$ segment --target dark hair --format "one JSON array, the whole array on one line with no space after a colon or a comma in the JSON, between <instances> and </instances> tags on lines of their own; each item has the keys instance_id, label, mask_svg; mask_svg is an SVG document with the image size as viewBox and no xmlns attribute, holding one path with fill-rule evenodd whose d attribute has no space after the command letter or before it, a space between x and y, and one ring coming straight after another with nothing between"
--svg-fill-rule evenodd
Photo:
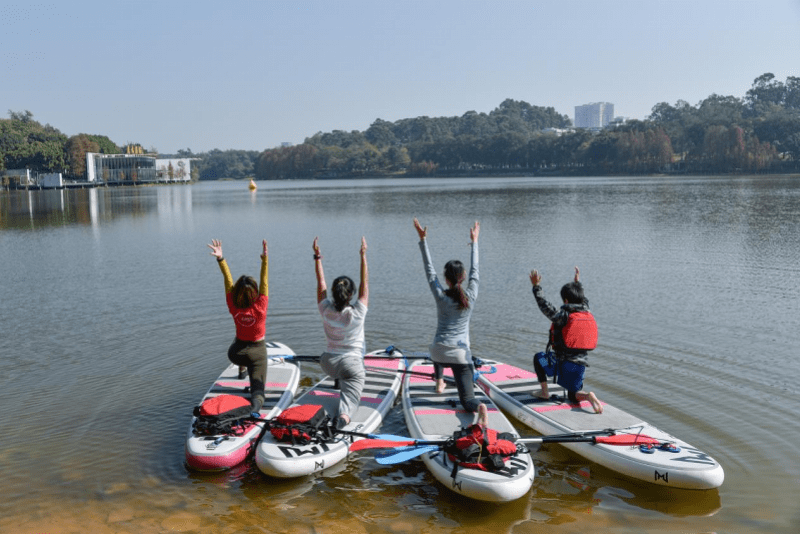
<instances>
[{"instance_id":1,"label":"dark hair","mask_svg":"<svg viewBox=\"0 0 800 534\"><path fill-rule=\"evenodd\" d=\"M241 309L245 309L250 308L258 297L258 286L255 280L251 277L243 274L236 282L233 287L231 292L232 296L232 300L235 307Z\"/></svg>"},{"instance_id":2,"label":"dark hair","mask_svg":"<svg viewBox=\"0 0 800 534\"><path fill-rule=\"evenodd\" d=\"M336 310L341 312L346 306L350 305L350 301L355 293L355 285L352 279L346 276L340 276L333 281L333 285L331 290L334 301L334 306Z\"/></svg>"},{"instance_id":3,"label":"dark hair","mask_svg":"<svg viewBox=\"0 0 800 534\"><path fill-rule=\"evenodd\" d=\"M581 304L588 305L588 300L585 298L583 288L581 283L577 281L566 283L561 289L560 294L562 299L568 303L573 304Z\"/></svg>"},{"instance_id":4,"label":"dark hair","mask_svg":"<svg viewBox=\"0 0 800 534\"><path fill-rule=\"evenodd\" d=\"M444 269L444 275L446 280L450 283L451 287L445 290L445 294L457 303L459 309L465 309L469 308L469 301L466 294L461 286L464 276L465 271L462 262L458 260L451 260L446 263Z\"/></svg>"}]
</instances>

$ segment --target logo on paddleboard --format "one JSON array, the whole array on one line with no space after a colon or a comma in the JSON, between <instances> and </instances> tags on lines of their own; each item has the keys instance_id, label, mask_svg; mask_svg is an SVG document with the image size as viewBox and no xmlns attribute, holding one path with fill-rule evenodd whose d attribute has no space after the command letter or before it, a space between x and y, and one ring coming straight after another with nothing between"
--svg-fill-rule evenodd
<instances>
[{"instance_id":1,"label":"logo on paddleboard","mask_svg":"<svg viewBox=\"0 0 800 534\"><path fill-rule=\"evenodd\" d=\"M668 472L666 472L662 474L660 473L656 470L655 473L655 481L657 482L662 479L665 483L668 483Z\"/></svg>"}]
</instances>

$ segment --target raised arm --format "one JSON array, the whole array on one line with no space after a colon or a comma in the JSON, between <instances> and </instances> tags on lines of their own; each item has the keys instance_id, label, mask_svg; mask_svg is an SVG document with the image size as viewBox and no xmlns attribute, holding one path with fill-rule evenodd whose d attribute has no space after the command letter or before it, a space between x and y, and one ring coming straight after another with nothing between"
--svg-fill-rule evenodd
<instances>
[{"instance_id":1,"label":"raised arm","mask_svg":"<svg viewBox=\"0 0 800 534\"><path fill-rule=\"evenodd\" d=\"M414 225L420 238L419 245L423 260L423 264L428 282L432 292L435 298L441 298L444 292L444 290L438 280L435 269L433 266L427 244L427 226L423 228L417 219L414 217Z\"/></svg>"},{"instance_id":2,"label":"raised arm","mask_svg":"<svg viewBox=\"0 0 800 534\"><path fill-rule=\"evenodd\" d=\"M471 249L471 264L469 276L468 289L472 294L471 297L473 300L477 298L479 279L479 265L478 242L478 238L480 231L480 223L475 221L474 226L470 229Z\"/></svg>"},{"instance_id":3,"label":"raised arm","mask_svg":"<svg viewBox=\"0 0 800 534\"><path fill-rule=\"evenodd\" d=\"M268 296L269 293L268 288L268 252L267 241L263 239L262 244L263 249L261 257L262 262L261 267L259 291L261 295Z\"/></svg>"},{"instance_id":4,"label":"raised arm","mask_svg":"<svg viewBox=\"0 0 800 534\"><path fill-rule=\"evenodd\" d=\"M359 299L364 305L368 307L369 295L369 282L367 260L366 256L367 246L366 239L362 235L362 239L360 253L361 265L360 276Z\"/></svg>"},{"instance_id":5,"label":"raised arm","mask_svg":"<svg viewBox=\"0 0 800 534\"><path fill-rule=\"evenodd\" d=\"M530 280L532 284L532 291L540 311L551 320L553 320L559 310L551 304L544 298L541 283L542 278L539 272L535 269L530 272Z\"/></svg>"},{"instance_id":6,"label":"raised arm","mask_svg":"<svg viewBox=\"0 0 800 534\"><path fill-rule=\"evenodd\" d=\"M232 276L223 255L221 240L212 239L212 244L207 245L211 250L210 254L216 258L224 279L225 294L230 293L233 287L233 283Z\"/></svg>"},{"instance_id":7,"label":"raised arm","mask_svg":"<svg viewBox=\"0 0 800 534\"><path fill-rule=\"evenodd\" d=\"M313 257L315 262L315 269L317 281L317 299L318 303L321 302L327 298L327 286L325 280L322 263L322 257L319 250L318 241L318 237L315 237L312 247L314 253Z\"/></svg>"}]
</instances>

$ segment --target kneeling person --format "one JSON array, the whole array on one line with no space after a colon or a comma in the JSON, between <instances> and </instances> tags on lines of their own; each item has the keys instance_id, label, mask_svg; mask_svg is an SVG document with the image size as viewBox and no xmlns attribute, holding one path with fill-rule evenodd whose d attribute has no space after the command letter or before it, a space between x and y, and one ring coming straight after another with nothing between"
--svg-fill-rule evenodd
<instances>
[{"instance_id":1,"label":"kneeling person","mask_svg":"<svg viewBox=\"0 0 800 534\"><path fill-rule=\"evenodd\" d=\"M596 348L597 338L597 328L588 306L588 300L584 297L583 287L579 280L580 270L576 266L574 280L561 288L562 307L558 310L542 296L541 276L536 269L530 272L533 294L542 313L552 321L549 348L552 344L555 355L540 353L534 358L534 367L541 389L538 396L545 399L550 397L547 382L547 376L557 375L559 384L567 389L569 401L576 403L588 399L596 413L603 413L602 405L593 392L583 392L583 379L588 351Z\"/></svg>"}]
</instances>

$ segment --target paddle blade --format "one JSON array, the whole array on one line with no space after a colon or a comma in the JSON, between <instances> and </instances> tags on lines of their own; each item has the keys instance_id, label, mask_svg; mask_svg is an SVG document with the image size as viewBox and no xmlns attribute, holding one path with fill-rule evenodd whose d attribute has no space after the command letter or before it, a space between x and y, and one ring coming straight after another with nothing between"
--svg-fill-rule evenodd
<instances>
[{"instance_id":1,"label":"paddle blade","mask_svg":"<svg viewBox=\"0 0 800 534\"><path fill-rule=\"evenodd\" d=\"M660 440L645 435L633 434L618 434L620 435L604 436L594 436L594 442L610 445L627 446L634 446L644 444L659 444Z\"/></svg>"},{"instance_id":2,"label":"paddle blade","mask_svg":"<svg viewBox=\"0 0 800 534\"><path fill-rule=\"evenodd\" d=\"M382 465L391 465L401 463L417 457L428 452L439 450L440 446L436 445L423 445L421 446L412 446L397 448L393 450L380 452L375 457L376 461Z\"/></svg>"},{"instance_id":3,"label":"paddle blade","mask_svg":"<svg viewBox=\"0 0 800 534\"><path fill-rule=\"evenodd\" d=\"M387 439L362 439L351 444L349 448L350 452L371 449L394 448L412 445L416 444L414 440L399 441Z\"/></svg>"}]
</instances>

